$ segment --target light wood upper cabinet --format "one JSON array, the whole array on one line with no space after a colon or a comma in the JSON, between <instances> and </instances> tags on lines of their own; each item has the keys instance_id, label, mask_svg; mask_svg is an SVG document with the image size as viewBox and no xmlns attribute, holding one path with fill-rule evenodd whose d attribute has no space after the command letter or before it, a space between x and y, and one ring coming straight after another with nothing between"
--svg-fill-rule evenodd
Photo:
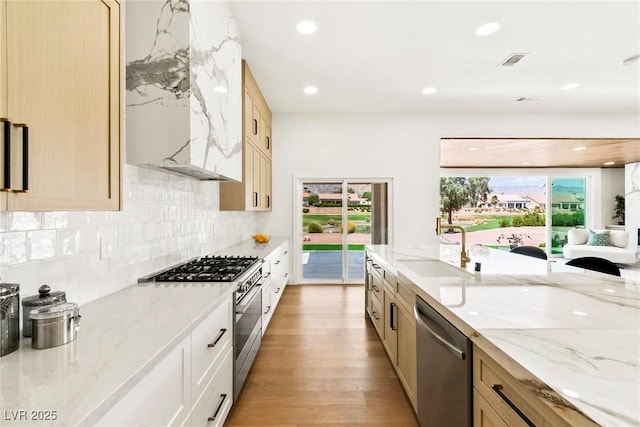
<instances>
[{"instance_id":1,"label":"light wood upper cabinet","mask_svg":"<svg viewBox=\"0 0 640 427\"><path fill-rule=\"evenodd\" d=\"M272 161L271 112L255 81L247 64L243 60L243 166L243 178L241 183L220 182L220 210L225 211L272 211Z\"/></svg>"},{"instance_id":2,"label":"light wood upper cabinet","mask_svg":"<svg viewBox=\"0 0 640 427\"><path fill-rule=\"evenodd\" d=\"M120 3L115 0L65 1L30 1L0 0L0 96L0 117L10 121L2 124L10 132L0 136L4 161L5 146L10 145L10 162L0 162L0 180L7 170L5 163L9 164L11 192L2 192L0 210L118 210L120 205ZM23 155L28 159L28 192L17 192L23 188ZM28 134L28 152L23 154L23 140Z\"/></svg>"}]
</instances>

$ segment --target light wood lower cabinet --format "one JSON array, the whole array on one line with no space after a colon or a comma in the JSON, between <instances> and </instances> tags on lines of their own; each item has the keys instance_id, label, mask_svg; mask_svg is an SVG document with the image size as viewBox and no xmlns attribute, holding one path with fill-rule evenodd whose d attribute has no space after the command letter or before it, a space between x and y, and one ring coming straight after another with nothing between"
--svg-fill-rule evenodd
<instances>
[{"instance_id":1,"label":"light wood lower cabinet","mask_svg":"<svg viewBox=\"0 0 640 427\"><path fill-rule=\"evenodd\" d=\"M474 409L473 413L474 427L510 427L497 413L475 388L473 392Z\"/></svg>"},{"instance_id":2,"label":"light wood lower cabinet","mask_svg":"<svg viewBox=\"0 0 640 427\"><path fill-rule=\"evenodd\" d=\"M232 343L233 329L233 294L229 294L177 347L172 350L98 421L97 426L133 426L152 425L175 426L222 426L233 404L233 347Z\"/></svg>"},{"instance_id":3,"label":"light wood lower cabinet","mask_svg":"<svg viewBox=\"0 0 640 427\"><path fill-rule=\"evenodd\" d=\"M118 210L120 206L120 116L120 2L116 0L66 1L0 1L0 115L3 131L0 136L0 187L12 190L0 193L0 210ZM10 149L8 167L4 166L6 149ZM28 192L22 192L25 174ZM10 182L3 178L6 171ZM23 159L28 161L25 169Z\"/></svg>"},{"instance_id":4,"label":"light wood lower cabinet","mask_svg":"<svg viewBox=\"0 0 640 427\"><path fill-rule=\"evenodd\" d=\"M415 303L415 294L391 272L383 268L367 254L366 269L365 300L366 311L377 331L387 353L410 400L415 411L417 412L417 370L416 347L416 328L413 307Z\"/></svg>"},{"instance_id":5,"label":"light wood lower cabinet","mask_svg":"<svg viewBox=\"0 0 640 427\"><path fill-rule=\"evenodd\" d=\"M597 426L583 419L579 421L569 422L542 400L535 397L532 391L527 390L522 384L482 350L474 344L473 353L474 421L474 427L491 425L515 427L525 427L532 425L539 427L569 427L573 425L588 427ZM500 425L500 420L504 423Z\"/></svg>"}]
</instances>

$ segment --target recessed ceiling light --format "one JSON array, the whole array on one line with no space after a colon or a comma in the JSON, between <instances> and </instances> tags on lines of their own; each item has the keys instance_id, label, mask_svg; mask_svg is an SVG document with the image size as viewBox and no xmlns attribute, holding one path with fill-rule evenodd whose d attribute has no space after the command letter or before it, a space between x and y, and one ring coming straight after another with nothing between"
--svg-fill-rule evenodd
<instances>
[{"instance_id":1,"label":"recessed ceiling light","mask_svg":"<svg viewBox=\"0 0 640 427\"><path fill-rule=\"evenodd\" d=\"M229 90L225 87L221 86L216 86L215 88L214 86L214 91L218 93L227 93L228 91Z\"/></svg>"},{"instance_id":2,"label":"recessed ceiling light","mask_svg":"<svg viewBox=\"0 0 640 427\"><path fill-rule=\"evenodd\" d=\"M319 91L318 90L316 87L312 86L308 86L303 89L303 90L305 94L309 94L310 95L315 94Z\"/></svg>"},{"instance_id":3,"label":"recessed ceiling light","mask_svg":"<svg viewBox=\"0 0 640 427\"><path fill-rule=\"evenodd\" d=\"M529 165L529 162L522 162L521 165L526 166L524 165Z\"/></svg>"},{"instance_id":4,"label":"recessed ceiling light","mask_svg":"<svg viewBox=\"0 0 640 427\"><path fill-rule=\"evenodd\" d=\"M629 66L639 62L640 56L640 54L636 54L625 59L621 62L621 65L625 66Z\"/></svg>"},{"instance_id":5,"label":"recessed ceiling light","mask_svg":"<svg viewBox=\"0 0 640 427\"><path fill-rule=\"evenodd\" d=\"M433 94L437 92L437 88L433 87L428 87L422 90L422 94L427 95Z\"/></svg>"},{"instance_id":6,"label":"recessed ceiling light","mask_svg":"<svg viewBox=\"0 0 640 427\"><path fill-rule=\"evenodd\" d=\"M615 164L617 162L613 161L609 161L602 163L606 166L610 166Z\"/></svg>"},{"instance_id":7,"label":"recessed ceiling light","mask_svg":"<svg viewBox=\"0 0 640 427\"><path fill-rule=\"evenodd\" d=\"M580 316L586 316L587 314L585 312L579 311L573 311L573 314Z\"/></svg>"},{"instance_id":8,"label":"recessed ceiling light","mask_svg":"<svg viewBox=\"0 0 640 427\"><path fill-rule=\"evenodd\" d=\"M297 23L296 26L297 31L303 34L311 34L317 31L317 25L313 22L308 20L304 20Z\"/></svg>"},{"instance_id":9,"label":"recessed ceiling light","mask_svg":"<svg viewBox=\"0 0 640 427\"><path fill-rule=\"evenodd\" d=\"M475 31L476 36L481 36L479 37L486 36L492 34L496 32L500 29L500 24L496 22L490 22L492 23L487 23L478 27Z\"/></svg>"},{"instance_id":10,"label":"recessed ceiling light","mask_svg":"<svg viewBox=\"0 0 640 427\"><path fill-rule=\"evenodd\" d=\"M573 148L574 151L579 151L586 150L586 147L582 146L578 147Z\"/></svg>"},{"instance_id":11,"label":"recessed ceiling light","mask_svg":"<svg viewBox=\"0 0 640 427\"><path fill-rule=\"evenodd\" d=\"M473 147L469 148L469 151L475 151L479 149L478 147Z\"/></svg>"},{"instance_id":12,"label":"recessed ceiling light","mask_svg":"<svg viewBox=\"0 0 640 427\"><path fill-rule=\"evenodd\" d=\"M571 82L573 83L568 83L562 86L561 89L564 90L569 90L574 89L580 86L580 83L576 82Z\"/></svg>"}]
</instances>

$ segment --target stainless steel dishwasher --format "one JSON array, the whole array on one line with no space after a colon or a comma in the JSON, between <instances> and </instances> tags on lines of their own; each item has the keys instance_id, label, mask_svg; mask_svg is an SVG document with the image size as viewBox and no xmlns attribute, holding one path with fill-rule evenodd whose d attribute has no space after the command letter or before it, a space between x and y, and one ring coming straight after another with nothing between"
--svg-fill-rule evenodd
<instances>
[{"instance_id":1,"label":"stainless steel dishwasher","mask_svg":"<svg viewBox=\"0 0 640 427\"><path fill-rule=\"evenodd\" d=\"M418 295L414 309L416 321L418 385L417 383L418 416L421 427L470 427L472 423L472 372L471 341Z\"/></svg>"}]
</instances>

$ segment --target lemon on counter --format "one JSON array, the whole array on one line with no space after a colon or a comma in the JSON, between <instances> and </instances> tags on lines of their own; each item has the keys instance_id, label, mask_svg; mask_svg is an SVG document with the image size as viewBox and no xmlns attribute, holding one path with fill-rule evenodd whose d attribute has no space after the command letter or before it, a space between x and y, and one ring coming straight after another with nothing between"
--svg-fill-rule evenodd
<instances>
[{"instance_id":1,"label":"lemon on counter","mask_svg":"<svg viewBox=\"0 0 640 427\"><path fill-rule=\"evenodd\" d=\"M253 238L255 242L260 243L266 243L270 240L270 236L267 235L262 233L257 233L259 234L255 234L251 237Z\"/></svg>"}]
</instances>

